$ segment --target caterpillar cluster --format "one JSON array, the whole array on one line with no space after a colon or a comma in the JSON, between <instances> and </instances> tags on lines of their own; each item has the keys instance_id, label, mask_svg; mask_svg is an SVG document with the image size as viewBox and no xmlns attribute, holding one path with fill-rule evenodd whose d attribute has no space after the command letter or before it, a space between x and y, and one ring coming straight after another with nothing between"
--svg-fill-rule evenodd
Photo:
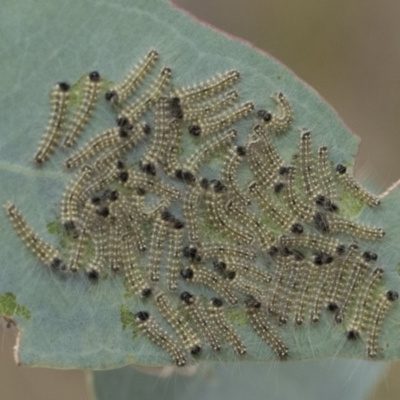
<instances>
[{"instance_id":1,"label":"caterpillar cluster","mask_svg":"<svg viewBox=\"0 0 400 400\"><path fill-rule=\"evenodd\" d=\"M51 94L51 112L49 123L34 159L35 164L44 165L64 134L63 144L70 151L64 163L65 171L73 175L63 194L60 206L60 219L69 247L68 258L64 260L59 251L41 239L30 226L15 204L9 202L4 205L11 224L24 243L45 266L71 273L84 271L91 281L97 282L106 274L121 273L124 277L127 290L154 308L131 310L136 326L148 339L165 350L179 367L200 356L206 347L210 352L223 352L231 347L243 360L246 356L246 342L239 334L231 310L242 313L261 340L272 349L278 359L290 358L291 350L280 334L289 323L301 330L303 325L317 323L323 313L332 314L332 324L344 326L348 340L363 340L367 357L376 358L382 350L379 346L380 331L391 303L398 298L397 292L386 290L382 280L384 271L377 261L378 255L369 249L360 249L357 238L372 242L380 240L386 235L382 228L368 226L344 216L341 199L349 193L369 207L378 207L381 200L361 187L344 165L332 165L325 146L313 152L311 132L301 129L297 152L290 163L284 162L274 143L292 127L293 112L288 98L282 93L273 94L277 111L258 110L249 100L238 105L239 94L231 88L240 78L240 72L233 70L219 74L206 81L185 87L176 87L172 69L165 65L145 90L135 97L135 91L149 80L159 58L158 52L151 50L121 83L105 89L99 72L91 72L84 82L82 102L72 116L68 106L70 85L58 82ZM116 125L94 136L78 148L74 148L99 99L102 93L116 116ZM239 138L234 123L246 119L249 123L247 139ZM198 148L189 154L184 144L189 141ZM210 167L217 160L219 168Z\"/></svg>"}]
</instances>

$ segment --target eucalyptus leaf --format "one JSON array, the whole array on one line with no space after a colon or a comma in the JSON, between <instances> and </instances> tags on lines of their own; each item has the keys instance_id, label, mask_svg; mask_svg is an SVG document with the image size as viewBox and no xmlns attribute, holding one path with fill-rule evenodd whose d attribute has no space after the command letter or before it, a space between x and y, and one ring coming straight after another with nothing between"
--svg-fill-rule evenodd
<instances>
[{"instance_id":1,"label":"eucalyptus leaf","mask_svg":"<svg viewBox=\"0 0 400 400\"><path fill-rule=\"evenodd\" d=\"M190 85L231 69L239 70L242 78L236 86L242 100L254 102L257 108L274 109L276 105L270 97L273 93L282 92L290 99L294 117L293 125L277 142L278 151L287 163L297 150L300 128L312 129L314 147L328 146L331 161L352 167L360 140L349 132L337 115L316 93L275 60L243 43L200 24L163 0L119 0L111 2L66 0L45 1L5 0L2 5L0 20L1 43L0 82L2 89L0 113L1 126L0 144L1 204L10 200L18 206L30 224L44 240L63 249L64 234L60 231L59 208L63 191L72 175L63 168L64 152L58 150L48 163L40 168L33 166L32 159L47 122L49 110L47 95L58 81L79 82L72 87L72 103L80 97L82 77L90 71L98 70L105 79L107 87L122 80L131 67L151 49L158 49L161 64L172 68L174 86ZM132 315L144 307L155 308L134 296L128 296L122 276L109 276L94 285L83 275L55 272L41 265L17 237L3 211L0 215L1 227L0 310L16 321L21 332L18 344L18 356L20 364L66 368L110 368L131 364L160 365L171 364L169 356L140 333ZM324 314L318 324L308 324L300 329L289 324L280 330L292 359L320 358L335 355L358 358L365 357L364 344L345 340L345 327L333 325L331 316ZM372 243L373 250L379 254L379 263L384 268L386 286L390 289L400 291L399 273L400 255L397 247L400 235L400 194L396 189L383 199L380 207L375 209L364 207L350 197L347 202L348 214L364 223L385 228L386 236L382 241ZM246 361L263 361L275 359L273 352L233 310L230 316L247 346ZM399 355L399 309L396 305L385 323L379 341L384 349L381 359L397 359ZM115 116L103 96L79 144L115 123ZM200 360L237 361L237 356L232 351L223 351L217 356L208 351ZM236 124L239 142L248 136L249 125L242 121ZM12 311L3 301L16 301ZM368 242L359 240L360 246L369 247Z\"/></svg>"}]
</instances>

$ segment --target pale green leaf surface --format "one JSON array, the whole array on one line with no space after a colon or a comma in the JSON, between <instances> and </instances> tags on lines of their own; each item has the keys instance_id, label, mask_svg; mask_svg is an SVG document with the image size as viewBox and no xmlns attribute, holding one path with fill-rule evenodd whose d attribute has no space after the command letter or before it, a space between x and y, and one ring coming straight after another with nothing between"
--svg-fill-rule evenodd
<instances>
[{"instance_id":1,"label":"pale green leaf surface","mask_svg":"<svg viewBox=\"0 0 400 400\"><path fill-rule=\"evenodd\" d=\"M385 364L351 360L337 360L309 361L279 364L266 364L244 363L233 365L223 365L219 364L200 367L193 376L185 376L173 374L166 377L159 377L141 372L129 367L108 371L93 371L93 387L97 400L128 400L135 398L143 400L160 399L167 400L171 399L180 400L190 399L197 400L239 399L266 400L285 400L289 399L304 400L330 400L343 399L360 400L365 399L373 386L380 377Z\"/></svg>"},{"instance_id":2,"label":"pale green leaf surface","mask_svg":"<svg viewBox=\"0 0 400 400\"><path fill-rule=\"evenodd\" d=\"M238 69L243 76L238 88L241 98L255 101L256 107L273 108L272 93L282 91L289 97L294 110L295 122L290 130L279 142L278 149L287 160L295 150L298 140L298 127L312 128L315 146L325 145L331 149L331 159L336 163L353 164L359 140L349 132L332 109L324 103L316 93L274 60L243 43L235 41L192 20L188 16L161 0L80 1L76 0L36 1L8 0L3 2L0 17L0 84L2 89L0 97L0 145L1 203L10 200L18 205L30 223L45 240L58 245L58 237L54 232L54 223L58 218L60 201L63 189L70 178L62 169L63 154L59 151L43 169L34 169L31 160L48 119L48 93L56 81L74 82L87 72L97 68L107 80L120 81L131 66L153 47L159 51L163 65L170 65L174 74L174 85L184 85L199 81L229 69ZM109 368L134 363L155 365L170 363L169 356L135 331L129 324L129 313L120 310L138 311L142 306L135 297L126 298L122 277L110 277L93 286L82 276L59 275L48 270L38 263L16 236L2 211L0 215L1 232L0 279L0 295L13 294L17 304L30 314L12 313L21 331L19 360L22 364L71 368ZM365 354L362 344L346 343L341 328L335 329L328 318L324 317L317 326L308 326L299 331L288 325L283 334L293 359L333 356L360 357ZM388 235L381 244L374 244L374 250L378 251L386 272L386 280L392 289L400 289L398 270L400 256L396 245L400 236L400 198L397 190L385 199L379 210L364 210L363 221L385 227ZM262 343L248 326L242 325L237 328L248 345L247 360L267 360L273 358L273 351ZM390 359L399 358L399 312L398 308L384 330L382 340L388 344L383 357ZM82 141L113 123L113 116L103 99ZM237 360L232 351L217 356L219 361ZM242 136L248 133L241 122L237 127ZM204 358L217 359L209 353Z\"/></svg>"}]
</instances>

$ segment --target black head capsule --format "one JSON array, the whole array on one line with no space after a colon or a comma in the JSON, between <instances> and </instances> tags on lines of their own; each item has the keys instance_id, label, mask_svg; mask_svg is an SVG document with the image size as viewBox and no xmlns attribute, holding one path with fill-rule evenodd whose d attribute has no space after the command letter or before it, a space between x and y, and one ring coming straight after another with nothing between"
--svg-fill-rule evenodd
<instances>
[{"instance_id":1,"label":"black head capsule","mask_svg":"<svg viewBox=\"0 0 400 400\"><path fill-rule=\"evenodd\" d=\"M190 258L191 256L191 252L193 249L195 255L197 251L197 249L189 247L190 246L186 246L182 249L182 253L184 257Z\"/></svg>"},{"instance_id":2,"label":"black head capsule","mask_svg":"<svg viewBox=\"0 0 400 400\"><path fill-rule=\"evenodd\" d=\"M192 304L194 301L194 296L190 293L186 291L185 291L180 294L180 299L186 303L187 304Z\"/></svg>"},{"instance_id":3,"label":"black head capsule","mask_svg":"<svg viewBox=\"0 0 400 400\"><path fill-rule=\"evenodd\" d=\"M229 271L226 276L227 276L228 279L231 280L235 279L236 275L236 272L234 271Z\"/></svg>"},{"instance_id":4,"label":"black head capsule","mask_svg":"<svg viewBox=\"0 0 400 400\"><path fill-rule=\"evenodd\" d=\"M109 208L107 207L102 207L96 210L96 214L100 216L105 218L109 216Z\"/></svg>"},{"instance_id":5,"label":"black head capsule","mask_svg":"<svg viewBox=\"0 0 400 400\"><path fill-rule=\"evenodd\" d=\"M321 206L327 211L333 212L337 212L339 208L338 207L336 204L332 203L332 201L328 198L324 196L320 195L318 195L316 199L316 204Z\"/></svg>"},{"instance_id":6,"label":"black head capsule","mask_svg":"<svg viewBox=\"0 0 400 400\"><path fill-rule=\"evenodd\" d=\"M272 118L272 114L269 112L265 110L258 110L257 112L257 116L265 122L270 122Z\"/></svg>"},{"instance_id":7,"label":"black head capsule","mask_svg":"<svg viewBox=\"0 0 400 400\"><path fill-rule=\"evenodd\" d=\"M170 99L170 103L171 107L179 107L181 106L181 102L179 97L173 97Z\"/></svg>"},{"instance_id":8,"label":"black head capsule","mask_svg":"<svg viewBox=\"0 0 400 400\"><path fill-rule=\"evenodd\" d=\"M185 183L191 183L195 181L196 179L194 175L189 171L184 171L183 174L183 179Z\"/></svg>"},{"instance_id":9,"label":"black head capsule","mask_svg":"<svg viewBox=\"0 0 400 400\"><path fill-rule=\"evenodd\" d=\"M94 205L100 205L102 201L102 200L101 196L95 195L91 197L91 203Z\"/></svg>"},{"instance_id":10,"label":"black head capsule","mask_svg":"<svg viewBox=\"0 0 400 400\"><path fill-rule=\"evenodd\" d=\"M152 294L152 289L150 288L146 288L142 290L141 295L142 298L149 298Z\"/></svg>"},{"instance_id":11,"label":"black head capsule","mask_svg":"<svg viewBox=\"0 0 400 400\"><path fill-rule=\"evenodd\" d=\"M175 177L180 180L183 180L183 170L179 169L178 168L175 172Z\"/></svg>"},{"instance_id":12,"label":"black head capsule","mask_svg":"<svg viewBox=\"0 0 400 400\"><path fill-rule=\"evenodd\" d=\"M338 211L338 207L336 204L332 203L330 199L322 195L318 195L315 199L315 203L320 206L324 208L327 211L333 212L337 212Z\"/></svg>"},{"instance_id":13,"label":"black head capsule","mask_svg":"<svg viewBox=\"0 0 400 400\"><path fill-rule=\"evenodd\" d=\"M76 225L74 221L70 220L71 221L67 221L64 223L64 227L67 232L71 237L75 239L78 238L79 234Z\"/></svg>"},{"instance_id":14,"label":"black head capsule","mask_svg":"<svg viewBox=\"0 0 400 400\"><path fill-rule=\"evenodd\" d=\"M253 305L253 308L257 309L261 308L261 303L257 301L257 303L256 301Z\"/></svg>"},{"instance_id":15,"label":"black head capsule","mask_svg":"<svg viewBox=\"0 0 400 400\"><path fill-rule=\"evenodd\" d=\"M100 75L98 71L93 71L89 73L89 78L91 82L99 82L100 80Z\"/></svg>"},{"instance_id":16,"label":"black head capsule","mask_svg":"<svg viewBox=\"0 0 400 400\"><path fill-rule=\"evenodd\" d=\"M131 125L129 119L125 117L120 117L122 118L118 118L116 122L117 122L118 127L132 126Z\"/></svg>"},{"instance_id":17,"label":"black head capsule","mask_svg":"<svg viewBox=\"0 0 400 400\"><path fill-rule=\"evenodd\" d=\"M169 211L168 210L164 210L161 214L161 219L167 222L174 223L176 220L175 216Z\"/></svg>"},{"instance_id":18,"label":"black head capsule","mask_svg":"<svg viewBox=\"0 0 400 400\"><path fill-rule=\"evenodd\" d=\"M144 172L149 175L155 176L156 174L156 168L154 164L152 163L143 163L141 160L139 163L139 168Z\"/></svg>"},{"instance_id":19,"label":"black head capsule","mask_svg":"<svg viewBox=\"0 0 400 400\"><path fill-rule=\"evenodd\" d=\"M343 255L346 251L346 246L341 244L342 245L337 246L336 251L337 254L339 255Z\"/></svg>"},{"instance_id":20,"label":"black head capsule","mask_svg":"<svg viewBox=\"0 0 400 400\"><path fill-rule=\"evenodd\" d=\"M144 322L148 320L150 316L148 312L144 311L141 311L135 314L135 318L137 321Z\"/></svg>"},{"instance_id":21,"label":"black head capsule","mask_svg":"<svg viewBox=\"0 0 400 400\"><path fill-rule=\"evenodd\" d=\"M338 212L339 211L339 207L334 203L333 204L330 200L329 202L329 206L325 209L328 211L334 212Z\"/></svg>"},{"instance_id":22,"label":"black head capsule","mask_svg":"<svg viewBox=\"0 0 400 400\"><path fill-rule=\"evenodd\" d=\"M173 225L173 228L179 230L184 228L184 224L183 221L181 221L177 219L176 220Z\"/></svg>"},{"instance_id":23,"label":"black head capsule","mask_svg":"<svg viewBox=\"0 0 400 400\"><path fill-rule=\"evenodd\" d=\"M134 126L131 124L129 123L125 125L124 125L121 129L125 130L128 134L129 133L133 130Z\"/></svg>"},{"instance_id":24,"label":"black head capsule","mask_svg":"<svg viewBox=\"0 0 400 400\"><path fill-rule=\"evenodd\" d=\"M225 262L220 262L216 260L213 263L215 270L216 270L221 273L226 271L226 267L227 267Z\"/></svg>"},{"instance_id":25,"label":"black head capsule","mask_svg":"<svg viewBox=\"0 0 400 400\"><path fill-rule=\"evenodd\" d=\"M194 175L189 171L184 171L180 169L177 169L175 172L175 177L180 180L186 183L191 183L195 181L196 179Z\"/></svg>"},{"instance_id":26,"label":"black head capsule","mask_svg":"<svg viewBox=\"0 0 400 400\"><path fill-rule=\"evenodd\" d=\"M315 200L316 204L321 206L325 206L324 205L326 201L326 197L322 195L318 195Z\"/></svg>"},{"instance_id":27,"label":"black head capsule","mask_svg":"<svg viewBox=\"0 0 400 400\"><path fill-rule=\"evenodd\" d=\"M278 171L279 175L284 176L288 175L289 171L289 168L284 166L281 166Z\"/></svg>"},{"instance_id":28,"label":"black head capsule","mask_svg":"<svg viewBox=\"0 0 400 400\"><path fill-rule=\"evenodd\" d=\"M193 346L190 350L191 355L198 355L201 351L201 347L197 345Z\"/></svg>"},{"instance_id":29,"label":"black head capsule","mask_svg":"<svg viewBox=\"0 0 400 400\"><path fill-rule=\"evenodd\" d=\"M189 125L188 130L190 134L196 137L200 136L201 132L201 127L198 125Z\"/></svg>"},{"instance_id":30,"label":"black head capsule","mask_svg":"<svg viewBox=\"0 0 400 400\"><path fill-rule=\"evenodd\" d=\"M255 309L260 309L261 307L261 302L257 301L254 297L250 297L245 300L245 302L246 306L251 307Z\"/></svg>"},{"instance_id":31,"label":"black head capsule","mask_svg":"<svg viewBox=\"0 0 400 400\"><path fill-rule=\"evenodd\" d=\"M324 261L325 261L325 264L329 264L333 262L334 260L334 259L331 255L327 254Z\"/></svg>"},{"instance_id":32,"label":"black head capsule","mask_svg":"<svg viewBox=\"0 0 400 400\"><path fill-rule=\"evenodd\" d=\"M377 261L378 257L378 255L374 252L369 251L365 251L362 255L363 258L368 262L373 261Z\"/></svg>"},{"instance_id":33,"label":"black head capsule","mask_svg":"<svg viewBox=\"0 0 400 400\"><path fill-rule=\"evenodd\" d=\"M356 340L360 338L359 333L353 330L351 330L346 332L346 338L350 340Z\"/></svg>"},{"instance_id":34,"label":"black head capsule","mask_svg":"<svg viewBox=\"0 0 400 400\"><path fill-rule=\"evenodd\" d=\"M133 128L133 126L129 124L119 128L119 136L122 138L128 138Z\"/></svg>"},{"instance_id":35,"label":"black head capsule","mask_svg":"<svg viewBox=\"0 0 400 400\"><path fill-rule=\"evenodd\" d=\"M329 232L329 223L326 217L326 215L320 212L316 212L313 217L313 222L316 228L322 232Z\"/></svg>"},{"instance_id":36,"label":"black head capsule","mask_svg":"<svg viewBox=\"0 0 400 400\"><path fill-rule=\"evenodd\" d=\"M126 171L122 171L118 173L118 179L122 182L127 182L129 178L129 173Z\"/></svg>"},{"instance_id":37,"label":"black head capsule","mask_svg":"<svg viewBox=\"0 0 400 400\"><path fill-rule=\"evenodd\" d=\"M339 164L336 166L336 170L339 174L343 174L346 173L347 169L346 167L341 164Z\"/></svg>"},{"instance_id":38,"label":"black head capsule","mask_svg":"<svg viewBox=\"0 0 400 400\"><path fill-rule=\"evenodd\" d=\"M219 180L212 180L211 183L213 185L213 189L215 193L219 193L223 192L227 190L227 187Z\"/></svg>"},{"instance_id":39,"label":"black head capsule","mask_svg":"<svg viewBox=\"0 0 400 400\"><path fill-rule=\"evenodd\" d=\"M108 101L114 101L118 99L118 95L116 91L112 90L111 91L107 91L105 94L105 99Z\"/></svg>"},{"instance_id":40,"label":"black head capsule","mask_svg":"<svg viewBox=\"0 0 400 400\"><path fill-rule=\"evenodd\" d=\"M72 232L76 230L76 226L74 221L73 220L69 220L64 223L64 227L67 232Z\"/></svg>"},{"instance_id":41,"label":"black head capsule","mask_svg":"<svg viewBox=\"0 0 400 400\"><path fill-rule=\"evenodd\" d=\"M397 292L395 291L390 290L386 292L386 297L389 301L393 302L391 301L395 301L397 300L399 296Z\"/></svg>"},{"instance_id":42,"label":"black head capsule","mask_svg":"<svg viewBox=\"0 0 400 400\"><path fill-rule=\"evenodd\" d=\"M314 264L317 265L322 265L324 264L323 257L322 253L315 255L314 258Z\"/></svg>"},{"instance_id":43,"label":"black head capsule","mask_svg":"<svg viewBox=\"0 0 400 400\"><path fill-rule=\"evenodd\" d=\"M114 190L112 191L110 191L107 197L108 200L112 202L116 201L117 199L118 201L119 195L118 191Z\"/></svg>"},{"instance_id":44,"label":"black head capsule","mask_svg":"<svg viewBox=\"0 0 400 400\"><path fill-rule=\"evenodd\" d=\"M183 113L181 105L181 102L179 97L174 97L170 99L171 115L173 117L177 119L182 119L183 117Z\"/></svg>"},{"instance_id":45,"label":"black head capsule","mask_svg":"<svg viewBox=\"0 0 400 400\"><path fill-rule=\"evenodd\" d=\"M201 262L201 257L199 253L198 255L198 251L196 247L189 246L185 246L183 249L183 255L188 258L189 258L193 261Z\"/></svg>"},{"instance_id":46,"label":"black head capsule","mask_svg":"<svg viewBox=\"0 0 400 400\"><path fill-rule=\"evenodd\" d=\"M280 249L280 254L285 257L287 257L293 254L293 250L288 247L285 246Z\"/></svg>"},{"instance_id":47,"label":"black head capsule","mask_svg":"<svg viewBox=\"0 0 400 400\"><path fill-rule=\"evenodd\" d=\"M194 274L193 275L193 270L191 268L187 268L180 271L180 273L181 277L186 280L188 279L188 280L192 279Z\"/></svg>"},{"instance_id":48,"label":"black head capsule","mask_svg":"<svg viewBox=\"0 0 400 400\"><path fill-rule=\"evenodd\" d=\"M171 116L177 120L182 120L183 118L183 112L182 108L173 108L175 109L171 109Z\"/></svg>"},{"instance_id":49,"label":"black head capsule","mask_svg":"<svg viewBox=\"0 0 400 400\"><path fill-rule=\"evenodd\" d=\"M327 310L333 312L337 311L338 309L338 305L336 303L330 302L327 307Z\"/></svg>"},{"instance_id":50,"label":"black head capsule","mask_svg":"<svg viewBox=\"0 0 400 400\"><path fill-rule=\"evenodd\" d=\"M246 155L246 148L243 146L237 146L236 149L237 156L238 155L242 157Z\"/></svg>"},{"instance_id":51,"label":"black head capsule","mask_svg":"<svg viewBox=\"0 0 400 400\"><path fill-rule=\"evenodd\" d=\"M86 276L87 274L88 279L93 283L97 282L99 278L99 274L98 271L94 270L89 270L91 271L87 271Z\"/></svg>"},{"instance_id":52,"label":"black head capsule","mask_svg":"<svg viewBox=\"0 0 400 400\"><path fill-rule=\"evenodd\" d=\"M136 194L139 196L143 196L147 193L146 192L142 187L141 189L140 187L136 189Z\"/></svg>"},{"instance_id":53,"label":"black head capsule","mask_svg":"<svg viewBox=\"0 0 400 400\"><path fill-rule=\"evenodd\" d=\"M50 265L50 269L51 268L55 270L65 270L66 268L66 266L64 262L60 259L56 257L57 258L54 258Z\"/></svg>"},{"instance_id":54,"label":"black head capsule","mask_svg":"<svg viewBox=\"0 0 400 400\"><path fill-rule=\"evenodd\" d=\"M212 305L213 306L219 308L223 306L223 301L219 298L214 298L216 297L212 298L210 302Z\"/></svg>"},{"instance_id":55,"label":"black head capsule","mask_svg":"<svg viewBox=\"0 0 400 400\"><path fill-rule=\"evenodd\" d=\"M129 132L130 130L125 126L119 128L119 136L122 138L127 138L129 136Z\"/></svg>"},{"instance_id":56,"label":"black head capsule","mask_svg":"<svg viewBox=\"0 0 400 400\"><path fill-rule=\"evenodd\" d=\"M59 82L58 85L60 90L64 92L65 92L69 91L70 87L70 85L68 83L64 82Z\"/></svg>"},{"instance_id":57,"label":"black head capsule","mask_svg":"<svg viewBox=\"0 0 400 400\"><path fill-rule=\"evenodd\" d=\"M314 259L314 264L318 265L322 265L329 264L333 262L333 258L332 256L328 254L323 252L318 252L320 253L315 254Z\"/></svg>"},{"instance_id":58,"label":"black head capsule","mask_svg":"<svg viewBox=\"0 0 400 400\"><path fill-rule=\"evenodd\" d=\"M145 123L146 124L143 124L142 128L144 133L147 135L149 135L151 132L151 126L149 124Z\"/></svg>"},{"instance_id":59,"label":"black head capsule","mask_svg":"<svg viewBox=\"0 0 400 400\"><path fill-rule=\"evenodd\" d=\"M278 182L274 184L274 189L273 189L275 193L279 193L284 189L285 185L285 184L281 182Z\"/></svg>"},{"instance_id":60,"label":"black head capsule","mask_svg":"<svg viewBox=\"0 0 400 400\"><path fill-rule=\"evenodd\" d=\"M207 190L209 188L210 184L208 180L209 179L207 179L203 177L200 181L200 186L205 190Z\"/></svg>"},{"instance_id":61,"label":"black head capsule","mask_svg":"<svg viewBox=\"0 0 400 400\"><path fill-rule=\"evenodd\" d=\"M118 160L115 165L116 165L116 168L119 169L123 169L125 168L125 164L120 160Z\"/></svg>"},{"instance_id":62,"label":"black head capsule","mask_svg":"<svg viewBox=\"0 0 400 400\"><path fill-rule=\"evenodd\" d=\"M298 234L302 234L304 230L303 226L299 223L294 223L291 227L290 229L292 233Z\"/></svg>"},{"instance_id":63,"label":"black head capsule","mask_svg":"<svg viewBox=\"0 0 400 400\"><path fill-rule=\"evenodd\" d=\"M278 255L279 254L279 250L278 247L274 246L273 246L268 250L268 254L272 257L274 257Z\"/></svg>"}]
</instances>

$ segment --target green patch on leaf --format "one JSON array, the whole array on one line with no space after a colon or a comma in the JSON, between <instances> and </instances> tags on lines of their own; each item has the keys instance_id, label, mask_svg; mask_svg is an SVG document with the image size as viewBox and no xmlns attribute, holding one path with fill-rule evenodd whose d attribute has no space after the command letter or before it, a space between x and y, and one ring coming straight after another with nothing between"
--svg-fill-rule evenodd
<instances>
[{"instance_id":1,"label":"green patch on leaf","mask_svg":"<svg viewBox=\"0 0 400 400\"><path fill-rule=\"evenodd\" d=\"M47 230L50 234L55 235L60 235L62 232L60 224L56 221L52 221L54 222L49 222L47 225Z\"/></svg>"},{"instance_id":2,"label":"green patch on leaf","mask_svg":"<svg viewBox=\"0 0 400 400\"><path fill-rule=\"evenodd\" d=\"M354 217L360 214L364 206L363 202L353 196L348 192L344 192L340 200L340 202L342 206L341 211L342 211L341 215L345 217L350 218Z\"/></svg>"},{"instance_id":3,"label":"green patch on leaf","mask_svg":"<svg viewBox=\"0 0 400 400\"><path fill-rule=\"evenodd\" d=\"M124 330L128 327L131 328L134 324L134 316L132 312L127 308L125 304L123 304L122 306L121 304L121 309L120 313L122 325L122 329Z\"/></svg>"},{"instance_id":4,"label":"green patch on leaf","mask_svg":"<svg viewBox=\"0 0 400 400\"><path fill-rule=\"evenodd\" d=\"M7 293L4 295L0 295L0 315L4 315L9 317L18 316L22 316L28 320L31 318L31 314L30 310L23 306L19 305L16 301L16 296L11 293Z\"/></svg>"}]
</instances>

